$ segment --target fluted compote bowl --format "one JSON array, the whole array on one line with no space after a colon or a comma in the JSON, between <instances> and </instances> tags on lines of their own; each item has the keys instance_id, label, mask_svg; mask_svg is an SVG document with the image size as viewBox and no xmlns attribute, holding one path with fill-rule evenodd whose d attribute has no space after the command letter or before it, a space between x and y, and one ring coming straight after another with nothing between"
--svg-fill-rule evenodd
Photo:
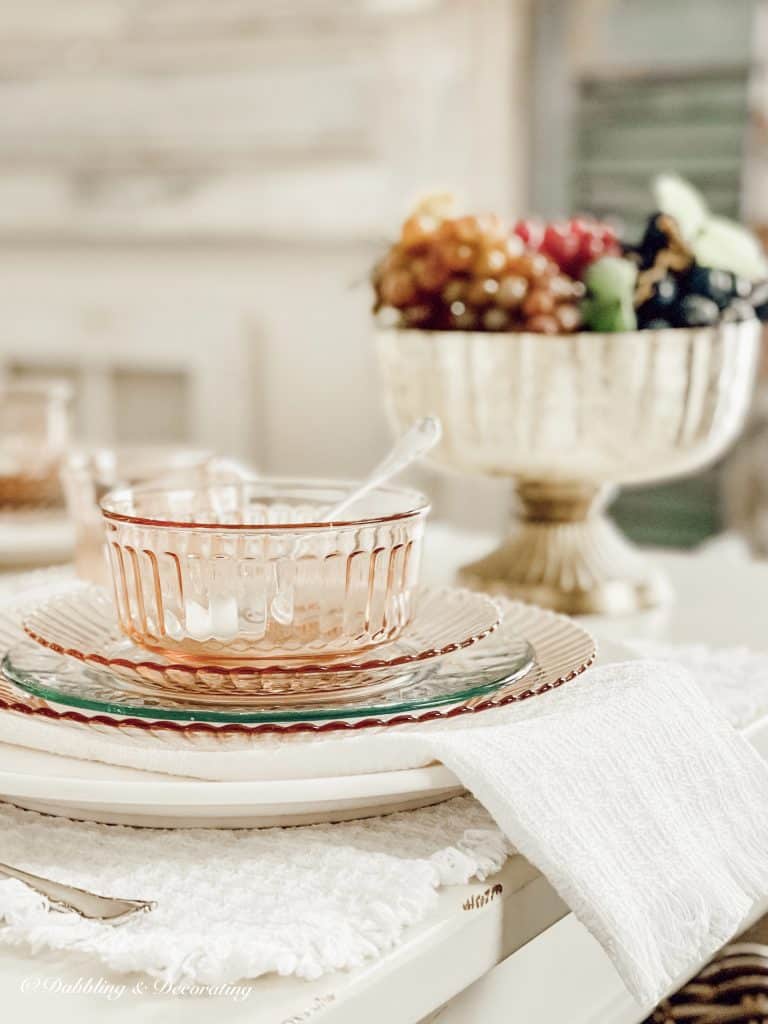
<instances>
[{"instance_id":1,"label":"fluted compote bowl","mask_svg":"<svg viewBox=\"0 0 768 1024\"><path fill-rule=\"evenodd\" d=\"M392 329L378 331L378 354L391 417L399 430L423 415L438 415L443 422L443 439L430 458L443 469L513 479L519 500L520 519L510 538L487 557L462 569L462 580L470 586L523 599L568 613L623 613L657 605L669 592L665 582L604 514L604 505L616 485L658 481L690 473L717 459L739 434L750 403L759 348L759 323L750 321L707 328L684 328L608 334L584 333L550 337L527 333L437 332Z\"/></svg>"}]
</instances>

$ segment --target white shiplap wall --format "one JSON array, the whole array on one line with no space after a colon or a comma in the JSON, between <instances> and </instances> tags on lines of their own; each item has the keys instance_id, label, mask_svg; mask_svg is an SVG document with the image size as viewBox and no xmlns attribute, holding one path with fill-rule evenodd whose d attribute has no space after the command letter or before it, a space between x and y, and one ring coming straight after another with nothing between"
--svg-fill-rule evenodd
<instances>
[{"instance_id":1,"label":"white shiplap wall","mask_svg":"<svg viewBox=\"0 0 768 1024\"><path fill-rule=\"evenodd\" d=\"M394 229L410 194L433 184L457 185L475 206L519 210L526 194L528 0L292 0L274 5L262 0L69 0L31 0L4 10L0 25L0 360L25 370L63 369L75 378L81 398L81 430L92 438L182 436L255 458L271 472L357 473L386 441L370 340L367 290L360 284L385 237Z\"/></svg>"}]
</instances>

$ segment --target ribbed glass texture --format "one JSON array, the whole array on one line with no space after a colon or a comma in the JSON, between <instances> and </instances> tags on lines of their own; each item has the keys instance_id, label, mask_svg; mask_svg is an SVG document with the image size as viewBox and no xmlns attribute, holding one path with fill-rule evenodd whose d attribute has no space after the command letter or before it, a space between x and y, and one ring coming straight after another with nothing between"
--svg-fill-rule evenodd
<instances>
[{"instance_id":1,"label":"ribbed glass texture","mask_svg":"<svg viewBox=\"0 0 768 1024\"><path fill-rule=\"evenodd\" d=\"M198 489L155 490L139 487L112 494L103 503L118 619L124 632L147 649L200 664L265 658L295 660L336 656L366 649L397 637L410 617L412 592L417 585L423 528L429 505L414 491L381 487L349 511L348 522L332 525L317 522L324 512L345 494L344 486L263 481Z\"/></svg>"},{"instance_id":2,"label":"ribbed glass texture","mask_svg":"<svg viewBox=\"0 0 768 1024\"><path fill-rule=\"evenodd\" d=\"M427 414L441 417L444 437L431 459L455 470L536 481L594 483L636 483L673 477L712 462L739 434L751 401L761 326L755 320L706 328L652 330L610 334L579 334L550 337L528 333L503 334L462 332L381 331L378 338L381 369L392 420L399 427Z\"/></svg>"}]
</instances>

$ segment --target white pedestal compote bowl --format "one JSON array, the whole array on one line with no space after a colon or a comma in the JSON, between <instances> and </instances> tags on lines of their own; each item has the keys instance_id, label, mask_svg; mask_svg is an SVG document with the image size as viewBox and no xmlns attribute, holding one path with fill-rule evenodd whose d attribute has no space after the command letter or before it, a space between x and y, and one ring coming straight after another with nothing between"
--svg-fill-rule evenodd
<instances>
[{"instance_id":1,"label":"white pedestal compote bowl","mask_svg":"<svg viewBox=\"0 0 768 1024\"><path fill-rule=\"evenodd\" d=\"M441 469L513 479L520 505L520 519L511 537L487 557L462 569L462 581L474 587L519 598L568 613L623 613L658 604L665 596L666 584L604 514L604 506L616 485L649 483L690 473L716 460L739 434L750 404L761 329L755 320L703 328L682 328L607 334L584 333L547 337L540 334L386 329L378 332L379 361L391 417L398 429L424 415L437 415L443 422L443 439L430 458Z\"/></svg>"}]
</instances>

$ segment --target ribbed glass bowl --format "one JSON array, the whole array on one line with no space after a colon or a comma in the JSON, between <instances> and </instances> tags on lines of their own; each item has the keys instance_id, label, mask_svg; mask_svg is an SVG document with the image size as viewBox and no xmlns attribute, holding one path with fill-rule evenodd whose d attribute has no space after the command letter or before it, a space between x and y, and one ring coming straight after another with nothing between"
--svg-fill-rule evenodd
<instances>
[{"instance_id":1,"label":"ribbed glass bowl","mask_svg":"<svg viewBox=\"0 0 768 1024\"><path fill-rule=\"evenodd\" d=\"M652 330L610 334L584 333L551 337L529 333L435 332L411 330L383 330L378 333L380 367L391 417L398 429L425 414L440 416L443 428L442 442L429 457L439 467L462 472L574 487L653 482L692 472L716 459L740 433L752 394L760 331L757 320L705 328Z\"/></svg>"},{"instance_id":2,"label":"ribbed glass bowl","mask_svg":"<svg viewBox=\"0 0 768 1024\"><path fill-rule=\"evenodd\" d=\"M142 486L114 491L101 500L120 629L144 648L193 664L250 662L265 659L298 663L360 652L396 638L408 621L418 577L422 538L429 504L421 494L405 488L384 487L374 490L344 514L344 521L330 524L319 521L325 512L352 489L355 483L290 480L263 480L205 487L163 488Z\"/></svg>"}]
</instances>

